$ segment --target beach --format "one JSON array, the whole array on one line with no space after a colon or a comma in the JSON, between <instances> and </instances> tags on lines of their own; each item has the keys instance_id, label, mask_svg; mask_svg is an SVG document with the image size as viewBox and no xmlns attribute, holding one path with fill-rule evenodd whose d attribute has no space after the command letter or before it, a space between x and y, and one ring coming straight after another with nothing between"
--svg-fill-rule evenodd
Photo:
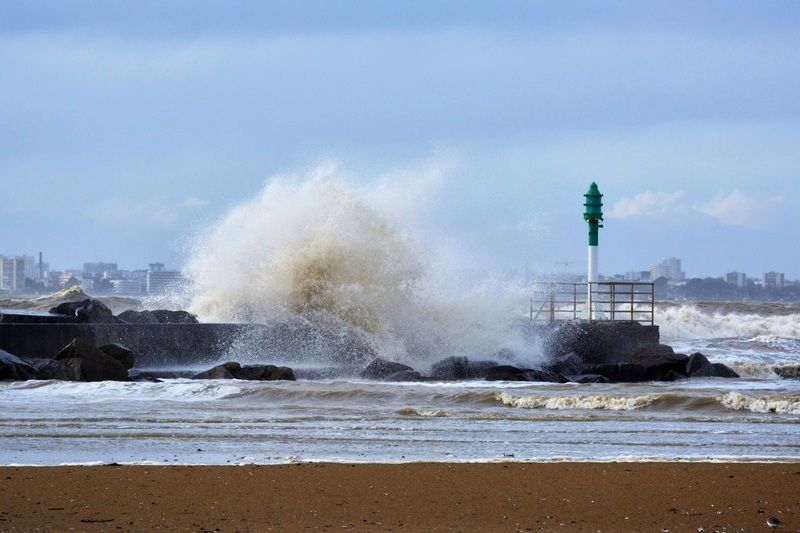
<instances>
[{"instance_id":1,"label":"beach","mask_svg":"<svg viewBox=\"0 0 800 533\"><path fill-rule=\"evenodd\" d=\"M418 531L701 531L738 531L767 530L766 520L769 515L782 520L784 532L800 529L800 463L579 462L440 463L354 464L313 463L260 466L114 466L0 467L0 531L59 530L96 531L141 530L244 531L347 530Z\"/></svg>"}]
</instances>

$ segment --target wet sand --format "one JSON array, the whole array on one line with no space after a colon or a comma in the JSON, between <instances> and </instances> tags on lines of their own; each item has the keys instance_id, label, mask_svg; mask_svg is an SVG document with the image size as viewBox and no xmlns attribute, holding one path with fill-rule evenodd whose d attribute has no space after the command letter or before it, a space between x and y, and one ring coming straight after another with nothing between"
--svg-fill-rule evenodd
<instances>
[{"instance_id":1,"label":"wet sand","mask_svg":"<svg viewBox=\"0 0 800 533\"><path fill-rule=\"evenodd\" d=\"M800 464L644 463L513 463L485 464L415 463L407 464L309 464L274 466L151 467L147 466L48 467L0 467L0 530L142 531L156 529L202 531L388 530L395 531L445 530L452 531L692 531L768 531L766 516L777 516L784 524L782 531L800 531Z\"/></svg>"}]
</instances>

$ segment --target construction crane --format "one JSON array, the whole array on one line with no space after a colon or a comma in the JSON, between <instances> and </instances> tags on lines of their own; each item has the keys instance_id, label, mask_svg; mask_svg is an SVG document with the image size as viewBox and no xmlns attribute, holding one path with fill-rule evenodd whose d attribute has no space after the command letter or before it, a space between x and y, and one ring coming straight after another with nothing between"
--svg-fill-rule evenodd
<instances>
[{"instance_id":1,"label":"construction crane","mask_svg":"<svg viewBox=\"0 0 800 533\"><path fill-rule=\"evenodd\" d=\"M561 265L565 268L564 269L565 274L569 265L576 264L584 264L587 262L585 261L555 261L556 266L557 265Z\"/></svg>"}]
</instances>

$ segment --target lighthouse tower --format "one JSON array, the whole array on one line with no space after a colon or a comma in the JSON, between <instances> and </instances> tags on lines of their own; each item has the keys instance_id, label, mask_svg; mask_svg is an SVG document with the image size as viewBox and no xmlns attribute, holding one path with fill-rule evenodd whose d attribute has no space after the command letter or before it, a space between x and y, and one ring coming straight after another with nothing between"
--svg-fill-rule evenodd
<instances>
[{"instance_id":1,"label":"lighthouse tower","mask_svg":"<svg viewBox=\"0 0 800 533\"><path fill-rule=\"evenodd\" d=\"M596 183L592 182L585 196L585 205L584 220L588 222L589 227L588 242L588 270L587 279L588 283L587 302L588 319L592 320L591 299L591 294L592 290L591 283L598 281L598 244L599 228L604 227L599 223L603 221L602 206L602 196Z\"/></svg>"}]
</instances>

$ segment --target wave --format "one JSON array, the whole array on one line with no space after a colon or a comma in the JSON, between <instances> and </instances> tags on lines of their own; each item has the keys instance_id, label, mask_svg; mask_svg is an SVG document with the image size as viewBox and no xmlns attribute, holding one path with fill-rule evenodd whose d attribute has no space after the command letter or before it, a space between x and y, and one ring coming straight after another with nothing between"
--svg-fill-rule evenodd
<instances>
[{"instance_id":1,"label":"wave","mask_svg":"<svg viewBox=\"0 0 800 533\"><path fill-rule=\"evenodd\" d=\"M758 413L766 413L789 414L800 415L800 397L794 396L766 396L754 397L734 392L730 392L719 396L716 399L720 404L729 409L734 410L743 410Z\"/></svg>"},{"instance_id":2,"label":"wave","mask_svg":"<svg viewBox=\"0 0 800 533\"><path fill-rule=\"evenodd\" d=\"M406 408L402 408L397 411L398 415L406 417L444 417L449 416L447 412L443 410L429 410L417 408L407 407Z\"/></svg>"},{"instance_id":3,"label":"wave","mask_svg":"<svg viewBox=\"0 0 800 533\"><path fill-rule=\"evenodd\" d=\"M534 409L542 408L547 409L597 409L620 410L631 410L640 409L651 405L661 397L657 395L646 395L630 397L622 396L589 395L561 396L515 396L505 393L496 393L495 398L504 405L517 408Z\"/></svg>"},{"instance_id":4,"label":"wave","mask_svg":"<svg viewBox=\"0 0 800 533\"><path fill-rule=\"evenodd\" d=\"M656 321L660 327L661 334L666 338L681 339L747 338L757 342L765 343L773 347L789 341L800 339L800 313L794 308L787 314L775 314L746 312L747 308L737 307L733 308L717 306L710 307L701 303L675 305L659 304L656 315Z\"/></svg>"},{"instance_id":5,"label":"wave","mask_svg":"<svg viewBox=\"0 0 800 533\"><path fill-rule=\"evenodd\" d=\"M356 336L384 357L398 361L431 360L444 354L463 354L487 358L504 348L532 352L509 327L525 307L526 295L523 284L487 280L453 285L450 273L438 272L432 265L441 262L434 252L420 244L411 231L412 218L388 200L375 200L379 193L350 185L331 167L322 167L301 178L273 178L256 197L233 208L210 229L197 238L185 270L190 281L191 311L206 321L277 322L300 320L338 333Z\"/></svg>"}]
</instances>

